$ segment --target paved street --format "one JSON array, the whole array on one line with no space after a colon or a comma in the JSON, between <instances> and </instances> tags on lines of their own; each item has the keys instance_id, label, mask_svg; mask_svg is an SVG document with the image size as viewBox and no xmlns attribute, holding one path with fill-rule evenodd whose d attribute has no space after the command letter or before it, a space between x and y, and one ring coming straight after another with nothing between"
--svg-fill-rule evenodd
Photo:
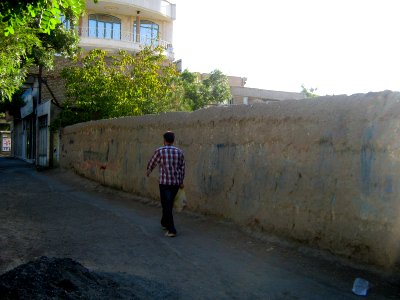
<instances>
[{"instance_id":1,"label":"paved street","mask_svg":"<svg viewBox=\"0 0 400 300\"><path fill-rule=\"evenodd\" d=\"M175 238L166 238L159 224L161 208L153 203L143 203L130 194L106 188L68 172L60 170L38 171L29 164L15 159L0 157L0 274L40 256L72 258L91 270L132 275L162 283L177 289L177 298L185 299L360 299L350 292L355 277L361 277L371 281L372 287L367 299L400 299L399 288L366 271L350 268L316 254L312 255L303 248L286 246L281 243L253 238L228 221L186 212L174 215L179 236Z\"/></svg>"}]
</instances>

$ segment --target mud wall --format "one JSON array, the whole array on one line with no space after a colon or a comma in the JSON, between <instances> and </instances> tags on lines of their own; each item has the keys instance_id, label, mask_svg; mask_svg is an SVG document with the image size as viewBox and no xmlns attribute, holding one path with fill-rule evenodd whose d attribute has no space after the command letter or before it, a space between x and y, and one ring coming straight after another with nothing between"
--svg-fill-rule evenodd
<instances>
[{"instance_id":1,"label":"mud wall","mask_svg":"<svg viewBox=\"0 0 400 300\"><path fill-rule=\"evenodd\" d=\"M399 265L400 233L400 93L384 92L345 96L333 96L307 100L275 102L246 106L216 107L189 113L172 113L139 117L132 117L84 123L65 128L62 139L61 165L109 186L113 186L146 198L158 199L157 171L149 179L145 177L146 165L155 148L161 145L163 131L174 130L177 136L176 145L184 149L187 166L185 184L191 210L227 217L242 225L256 227L278 236L306 243L359 261L397 269Z\"/></svg>"}]
</instances>

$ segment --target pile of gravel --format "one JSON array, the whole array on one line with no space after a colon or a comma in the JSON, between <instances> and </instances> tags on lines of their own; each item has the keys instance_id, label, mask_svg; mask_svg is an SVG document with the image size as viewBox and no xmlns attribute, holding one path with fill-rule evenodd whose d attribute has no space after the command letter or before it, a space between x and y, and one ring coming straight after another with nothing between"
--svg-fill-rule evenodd
<instances>
[{"instance_id":1,"label":"pile of gravel","mask_svg":"<svg viewBox=\"0 0 400 300\"><path fill-rule=\"evenodd\" d=\"M175 290L167 287L159 283L136 276L123 274L99 273L91 272L79 263L69 258L52 258L42 257L37 260L27 263L7 272L0 276L0 298L3 299L175 299L180 298Z\"/></svg>"}]
</instances>

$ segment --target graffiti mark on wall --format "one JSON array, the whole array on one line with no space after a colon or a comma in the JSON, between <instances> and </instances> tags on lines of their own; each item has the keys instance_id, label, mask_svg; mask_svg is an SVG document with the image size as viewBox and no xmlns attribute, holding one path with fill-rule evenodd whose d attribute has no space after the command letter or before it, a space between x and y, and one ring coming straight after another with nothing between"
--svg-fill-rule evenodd
<instances>
[{"instance_id":1,"label":"graffiti mark on wall","mask_svg":"<svg viewBox=\"0 0 400 300\"><path fill-rule=\"evenodd\" d=\"M373 146L371 143L374 128L372 127L366 129L365 135L364 139L365 141L361 148L360 154L361 174L361 187L364 194L369 195L371 186L371 178L373 162L375 158L375 154Z\"/></svg>"}]
</instances>

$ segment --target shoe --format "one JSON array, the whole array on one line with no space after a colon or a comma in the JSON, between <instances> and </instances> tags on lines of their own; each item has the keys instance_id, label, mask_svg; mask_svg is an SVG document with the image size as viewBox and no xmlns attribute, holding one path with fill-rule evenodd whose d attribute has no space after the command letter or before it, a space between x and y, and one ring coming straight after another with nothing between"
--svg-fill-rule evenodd
<instances>
[{"instance_id":1,"label":"shoe","mask_svg":"<svg viewBox=\"0 0 400 300\"><path fill-rule=\"evenodd\" d=\"M168 229L166 227L162 226L162 230L167 231Z\"/></svg>"},{"instance_id":2,"label":"shoe","mask_svg":"<svg viewBox=\"0 0 400 300\"><path fill-rule=\"evenodd\" d=\"M165 233L165 236L170 237L176 237L176 233L175 233L168 231Z\"/></svg>"}]
</instances>

